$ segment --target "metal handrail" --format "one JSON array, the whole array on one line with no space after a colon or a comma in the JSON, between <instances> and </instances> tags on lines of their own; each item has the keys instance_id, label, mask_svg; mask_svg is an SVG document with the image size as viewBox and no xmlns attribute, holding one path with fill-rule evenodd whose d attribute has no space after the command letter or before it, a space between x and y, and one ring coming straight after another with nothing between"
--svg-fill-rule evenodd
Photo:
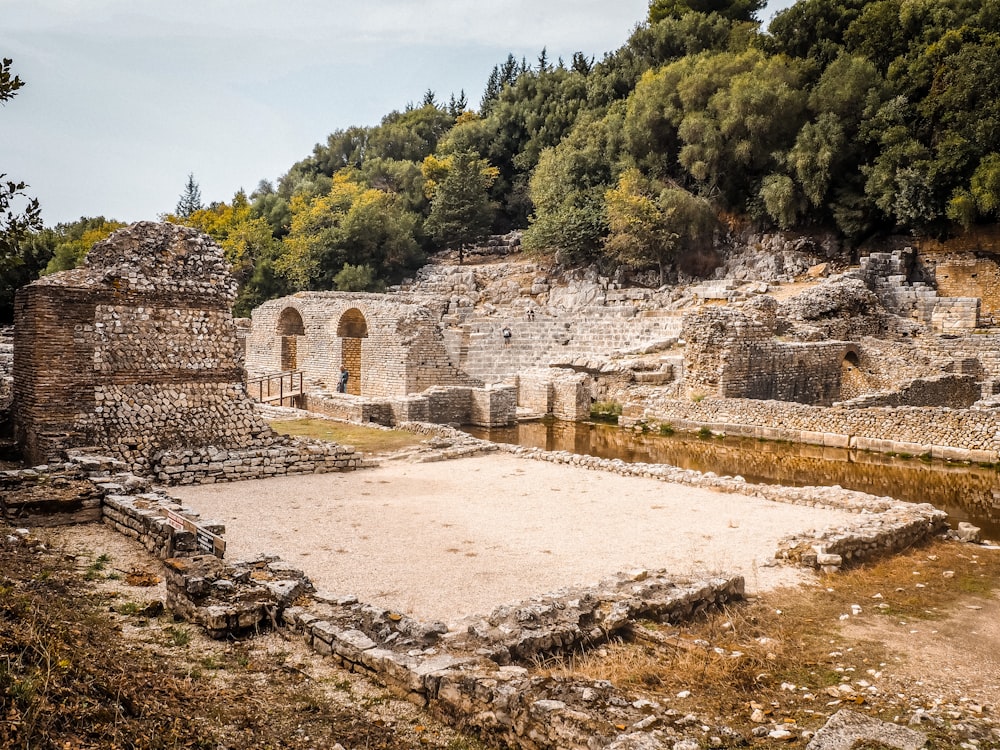
<instances>
[{"instance_id":1,"label":"metal handrail","mask_svg":"<svg viewBox=\"0 0 1000 750\"><path fill-rule=\"evenodd\" d=\"M303 370L291 370L250 378L247 382L247 391L251 396L256 395L258 401L262 403L269 403L277 401L281 405L286 397L291 400L304 394L304 387ZM277 381L277 394L273 394L275 381ZM286 379L288 384L287 392L285 388Z\"/></svg>"}]
</instances>

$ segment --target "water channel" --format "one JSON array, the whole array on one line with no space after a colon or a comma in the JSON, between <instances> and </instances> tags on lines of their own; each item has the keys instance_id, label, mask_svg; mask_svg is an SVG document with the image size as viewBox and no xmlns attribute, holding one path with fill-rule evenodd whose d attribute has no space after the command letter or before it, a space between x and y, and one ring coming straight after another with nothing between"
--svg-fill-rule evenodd
<instances>
[{"instance_id":1,"label":"water channel","mask_svg":"<svg viewBox=\"0 0 1000 750\"><path fill-rule=\"evenodd\" d=\"M497 429L465 428L471 435L491 441L617 459L629 462L663 463L720 475L743 476L748 482L800 486L813 485L842 487L913 502L928 502L949 513L951 525L965 520L982 528L984 538L1000 541L1000 471L984 467L864 452L732 437L703 439L693 435L643 434L609 425L545 420Z\"/></svg>"}]
</instances>

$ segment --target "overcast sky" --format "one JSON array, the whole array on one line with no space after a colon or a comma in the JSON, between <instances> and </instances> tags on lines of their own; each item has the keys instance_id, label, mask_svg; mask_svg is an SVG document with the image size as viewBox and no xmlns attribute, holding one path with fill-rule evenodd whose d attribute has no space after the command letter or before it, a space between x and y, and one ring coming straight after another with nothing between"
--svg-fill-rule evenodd
<instances>
[{"instance_id":1,"label":"overcast sky","mask_svg":"<svg viewBox=\"0 0 1000 750\"><path fill-rule=\"evenodd\" d=\"M0 0L0 56L14 59L14 71L27 85L0 110L0 171L31 184L30 193L41 200L45 225L99 215L124 221L151 219L174 209L189 172L196 176L204 201L228 201L241 186L251 192L260 179L276 179L332 131L354 125L375 125L386 113L420 101L428 88L442 101L464 89L471 107L478 106L489 72L511 52L532 62L545 46L552 61L580 51L598 58L620 46L647 12L649 0L307 0ZM792 0L772 0L764 18Z\"/></svg>"}]
</instances>

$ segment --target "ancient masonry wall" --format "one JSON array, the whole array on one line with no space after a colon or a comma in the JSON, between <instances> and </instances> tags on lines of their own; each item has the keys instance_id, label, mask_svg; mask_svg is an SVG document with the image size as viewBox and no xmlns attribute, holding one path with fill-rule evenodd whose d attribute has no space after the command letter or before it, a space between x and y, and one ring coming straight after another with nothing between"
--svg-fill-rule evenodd
<instances>
[{"instance_id":1,"label":"ancient masonry wall","mask_svg":"<svg viewBox=\"0 0 1000 750\"><path fill-rule=\"evenodd\" d=\"M534 368L523 371L516 376L518 387L518 406L522 407L534 414L551 415L561 420L576 421L589 418L591 405L590 377L585 374L554 368Z\"/></svg>"},{"instance_id":2,"label":"ancient masonry wall","mask_svg":"<svg viewBox=\"0 0 1000 750\"><path fill-rule=\"evenodd\" d=\"M982 388L975 376L962 374L944 374L931 377L913 379L894 391L867 394L839 403L841 407L855 409L861 408L911 406L937 407L942 406L959 409L969 408L982 397Z\"/></svg>"},{"instance_id":3,"label":"ancient masonry wall","mask_svg":"<svg viewBox=\"0 0 1000 750\"><path fill-rule=\"evenodd\" d=\"M986 316L996 316L1000 311L1000 265L997 260L1000 247L1000 230L995 226L982 226L943 242L927 239L917 241L920 263L926 275L933 280L939 294L945 297L978 298L982 301L981 312Z\"/></svg>"},{"instance_id":4,"label":"ancient masonry wall","mask_svg":"<svg viewBox=\"0 0 1000 750\"><path fill-rule=\"evenodd\" d=\"M485 387L435 386L421 393L387 399L367 398L329 392L318 388L310 388L304 398L304 409L332 417L361 423L372 422L392 427L407 422L420 422L438 424L468 424L484 427L501 427L513 424L516 419L517 389L513 386L498 384Z\"/></svg>"},{"instance_id":5,"label":"ancient masonry wall","mask_svg":"<svg viewBox=\"0 0 1000 750\"><path fill-rule=\"evenodd\" d=\"M420 301L397 295L326 292L303 292L293 296L267 302L253 312L252 330L247 340L247 370L253 376L295 369L301 369L307 378L322 381L330 390L335 387L343 365L349 370L348 392L371 397L403 396L436 385L476 386L482 383L460 372L450 359L438 326L439 314ZM288 325L288 320L295 320L300 328Z\"/></svg>"},{"instance_id":6,"label":"ancient masonry wall","mask_svg":"<svg viewBox=\"0 0 1000 750\"><path fill-rule=\"evenodd\" d=\"M27 461L39 464L71 446L96 446L126 459L142 469L156 452L175 447L200 447L214 444L243 449L266 441L270 433L242 388L242 363L230 309L237 287L220 250L210 239L188 228L144 222L119 231L92 249L82 268L41 278L16 293L14 359L16 432Z\"/></svg>"},{"instance_id":7,"label":"ancient masonry wall","mask_svg":"<svg viewBox=\"0 0 1000 750\"><path fill-rule=\"evenodd\" d=\"M775 340L773 310L765 310L757 317L732 308L710 307L685 316L682 335L685 340L685 385L689 394L696 397L712 395L724 398L770 399L813 404L831 404L840 397L842 361L853 346L846 342L788 343Z\"/></svg>"},{"instance_id":8,"label":"ancient masonry wall","mask_svg":"<svg viewBox=\"0 0 1000 750\"><path fill-rule=\"evenodd\" d=\"M935 458L992 463L1000 460L1000 414L992 410L966 409L951 409L944 407L900 407L870 408L812 407L788 402L707 398L698 402L663 399L646 405L625 405L622 424L628 426L639 421L653 425L668 424L677 430L696 431L704 426L715 433L880 452L908 453L914 455L929 454Z\"/></svg>"},{"instance_id":9,"label":"ancient masonry wall","mask_svg":"<svg viewBox=\"0 0 1000 750\"><path fill-rule=\"evenodd\" d=\"M681 316L671 311L639 311L629 303L603 306L594 305L559 314L549 310L539 310L529 319L525 310L483 313L466 310L460 315L446 315L442 321L444 338L450 355L459 368L473 377L484 382L497 382L529 368L567 362L580 357L590 357L599 352L625 351L675 338L680 335ZM511 330L510 344L505 344L502 331L505 326Z\"/></svg>"},{"instance_id":10,"label":"ancient masonry wall","mask_svg":"<svg viewBox=\"0 0 1000 750\"><path fill-rule=\"evenodd\" d=\"M939 359L952 358L959 362L976 362L981 368L981 372L976 373L989 380L1000 380L1000 329L991 329L978 329L973 333L957 336L924 336L915 340L916 345L924 352Z\"/></svg>"},{"instance_id":11,"label":"ancient masonry wall","mask_svg":"<svg viewBox=\"0 0 1000 750\"><path fill-rule=\"evenodd\" d=\"M934 288L927 282L909 280L915 261L915 254L912 248L887 252L874 252L860 260L860 267L852 273L874 291L889 310L904 315L910 315L938 332L956 332L971 331L979 325L980 305L979 295L968 297L954 297L944 296L944 290Z\"/></svg>"}]
</instances>

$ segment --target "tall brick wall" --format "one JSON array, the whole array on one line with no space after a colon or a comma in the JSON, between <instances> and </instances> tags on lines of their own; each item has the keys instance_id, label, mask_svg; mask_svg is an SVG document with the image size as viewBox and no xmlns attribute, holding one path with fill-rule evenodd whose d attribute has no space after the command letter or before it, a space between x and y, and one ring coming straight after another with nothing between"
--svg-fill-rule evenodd
<instances>
[{"instance_id":1,"label":"tall brick wall","mask_svg":"<svg viewBox=\"0 0 1000 750\"><path fill-rule=\"evenodd\" d=\"M141 222L120 231L93 247L82 268L45 277L18 291L15 306L14 376L15 380L15 430L25 459L40 464L66 447L96 446L147 469L154 454L165 450L216 445L234 449L258 445L271 434L243 390L241 348L230 311L237 287L219 247L202 234L182 226Z\"/></svg>"}]
</instances>

